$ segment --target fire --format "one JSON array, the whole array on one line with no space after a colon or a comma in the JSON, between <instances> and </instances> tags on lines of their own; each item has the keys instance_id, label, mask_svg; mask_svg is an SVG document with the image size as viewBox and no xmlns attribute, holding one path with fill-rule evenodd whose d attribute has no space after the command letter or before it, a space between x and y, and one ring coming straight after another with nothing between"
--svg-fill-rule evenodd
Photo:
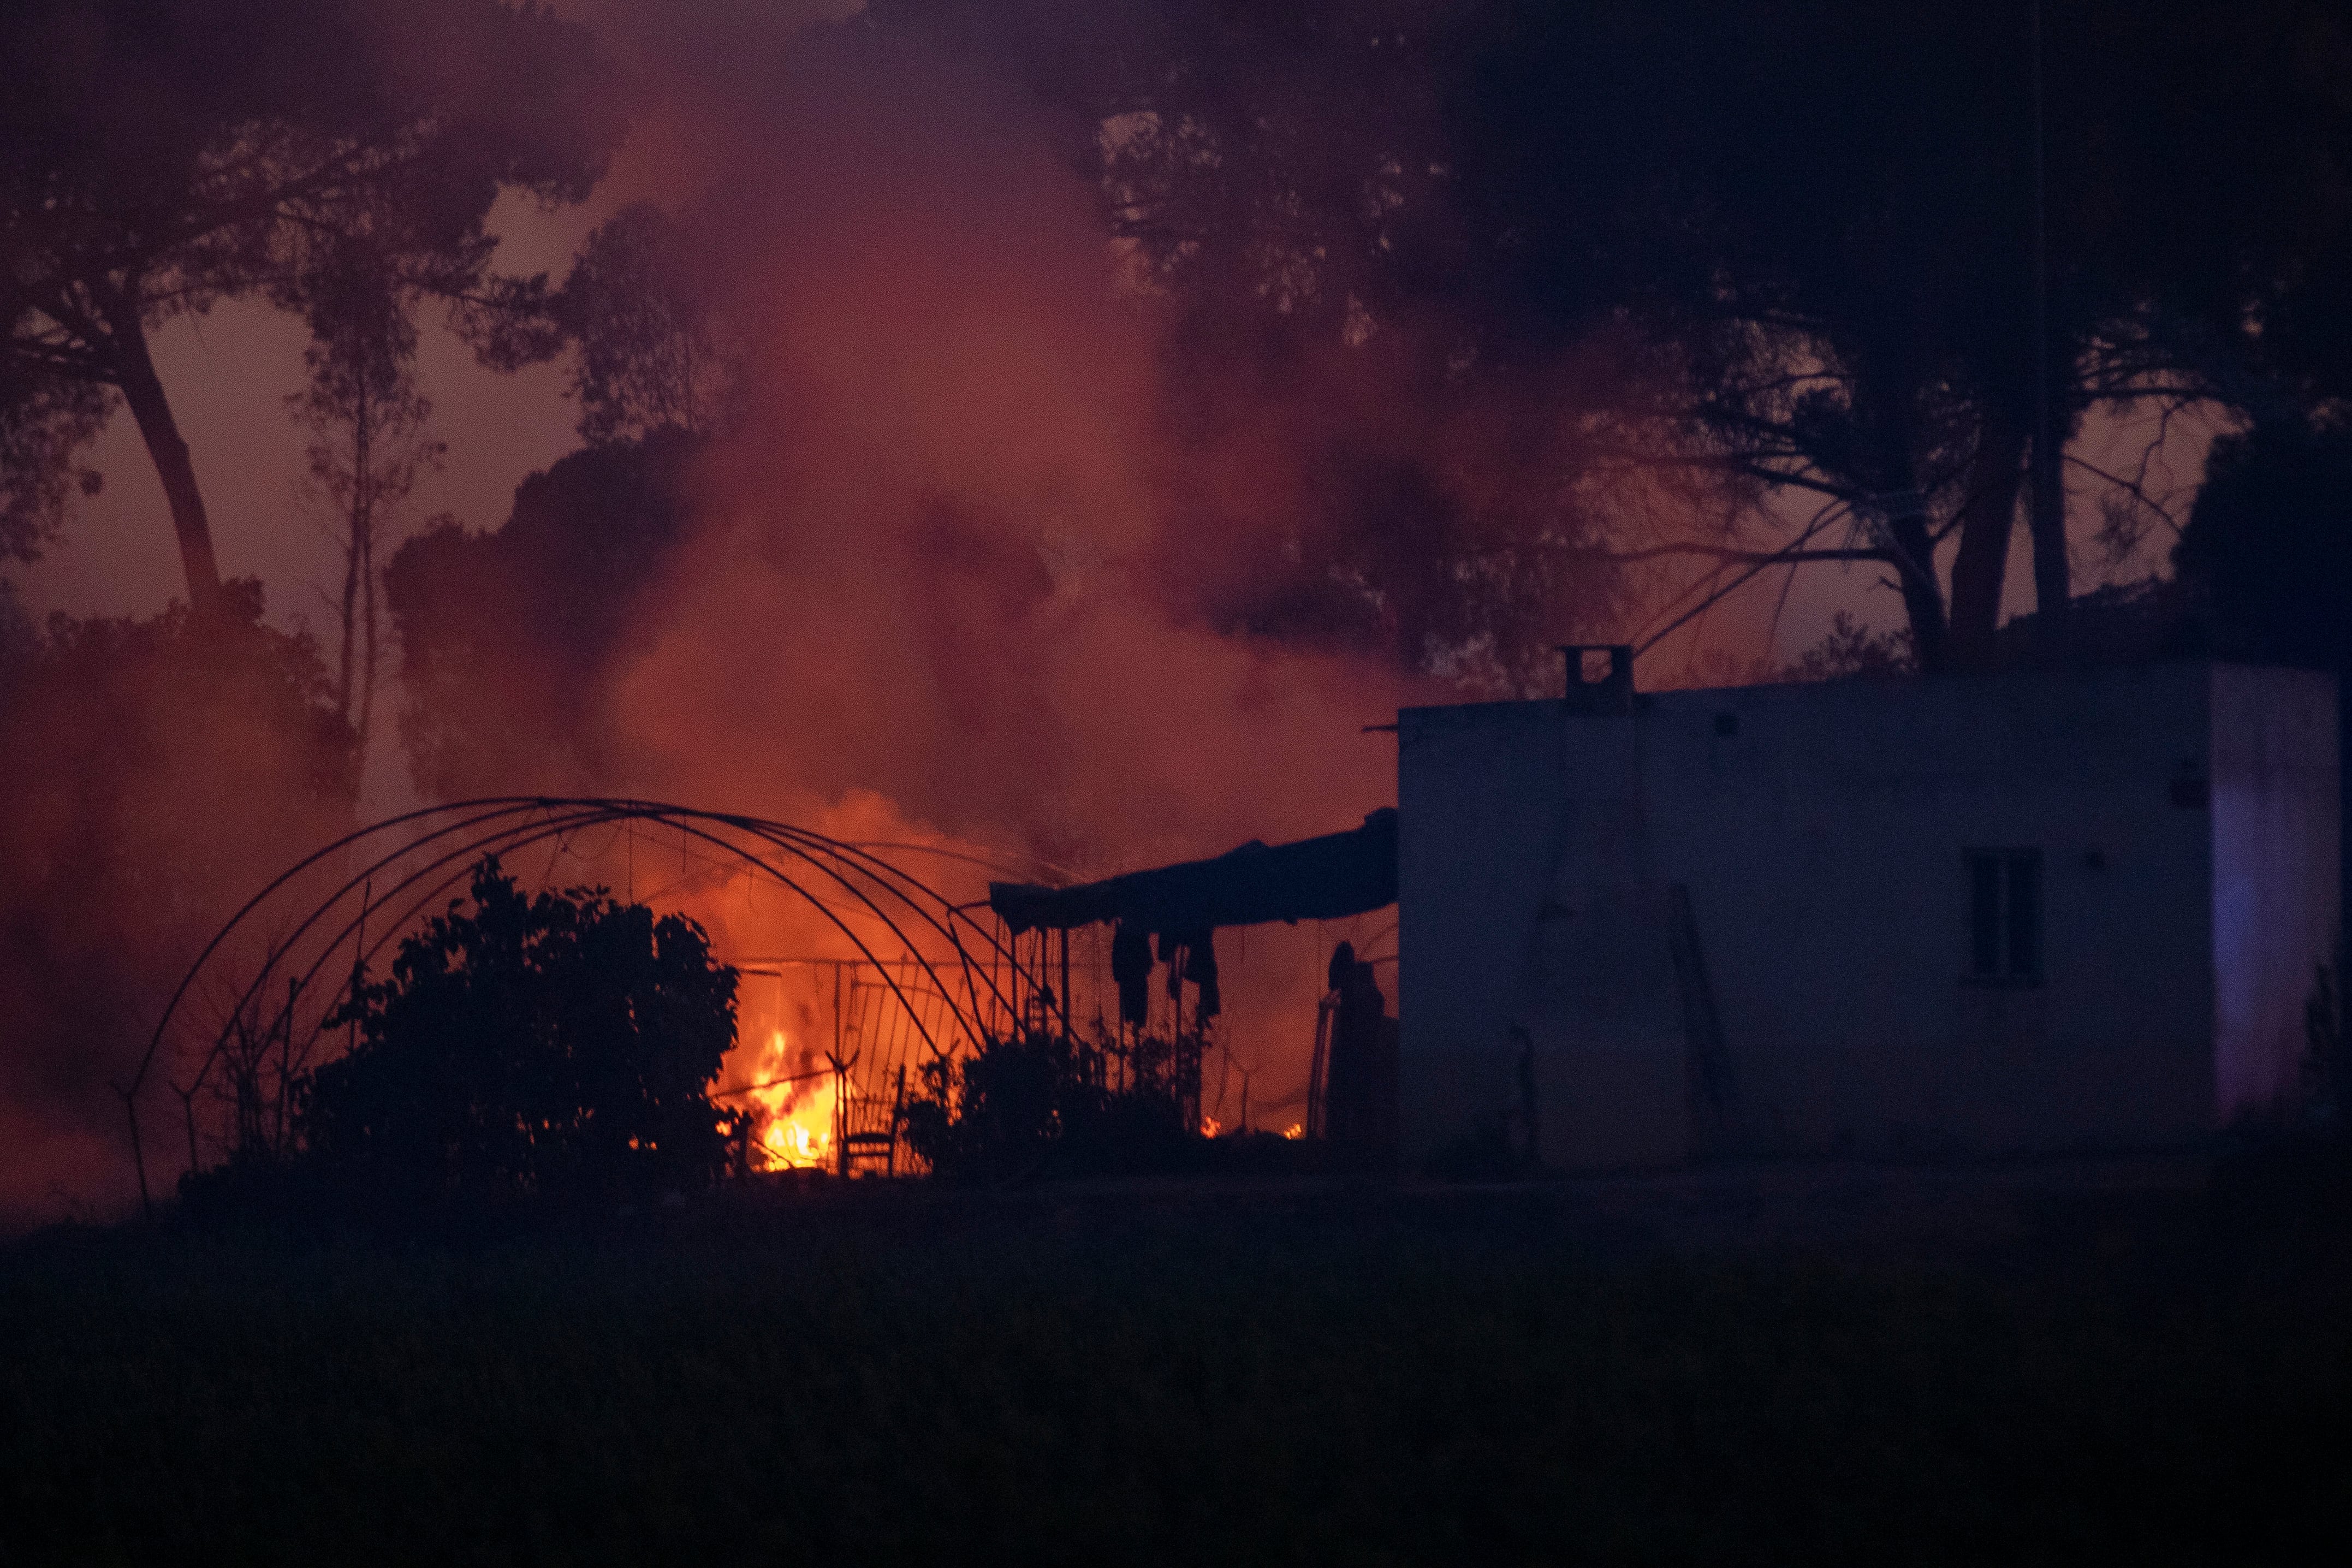
<instances>
[{"instance_id":1,"label":"fire","mask_svg":"<svg viewBox=\"0 0 2352 1568\"><path fill-rule=\"evenodd\" d=\"M772 1030L750 1077L759 1085L749 1096L761 1110L757 1139L761 1167L767 1170L824 1168L833 1163L836 1091L835 1076L815 1064L813 1056L794 1054L783 1029Z\"/></svg>"},{"instance_id":2,"label":"fire","mask_svg":"<svg viewBox=\"0 0 2352 1568\"><path fill-rule=\"evenodd\" d=\"M1223 1124L1214 1117L1203 1114L1201 1125L1201 1135L1206 1139L1214 1139L1220 1135ZM1303 1124L1294 1121L1281 1131L1281 1138L1291 1141L1298 1141L1304 1137Z\"/></svg>"}]
</instances>

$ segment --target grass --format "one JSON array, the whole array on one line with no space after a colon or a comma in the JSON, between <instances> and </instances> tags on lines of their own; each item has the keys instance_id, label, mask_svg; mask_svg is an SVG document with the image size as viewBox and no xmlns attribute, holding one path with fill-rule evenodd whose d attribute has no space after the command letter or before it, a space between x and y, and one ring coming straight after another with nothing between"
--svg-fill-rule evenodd
<instances>
[{"instance_id":1,"label":"grass","mask_svg":"<svg viewBox=\"0 0 2352 1568\"><path fill-rule=\"evenodd\" d=\"M448 1247L308 1246L173 1233L54 1233L0 1255L0 1563L214 1557L242 1562L644 1563L674 1561L1500 1562L2266 1561L2332 1536L2352 1498L2352 1332L2342 1205L2293 1172L2152 1198L2043 1194L1971 1200L2000 1223L1796 1249L1679 1239L1640 1188L1378 1194L1291 1184L964 1194L858 1192L655 1216L596 1235L551 1231Z\"/></svg>"}]
</instances>

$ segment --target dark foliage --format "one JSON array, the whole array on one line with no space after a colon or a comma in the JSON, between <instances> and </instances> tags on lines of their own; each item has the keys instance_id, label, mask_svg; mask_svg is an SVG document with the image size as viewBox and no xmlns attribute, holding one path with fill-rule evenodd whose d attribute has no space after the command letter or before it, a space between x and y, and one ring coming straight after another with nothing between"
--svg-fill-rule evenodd
<instances>
[{"instance_id":1,"label":"dark foliage","mask_svg":"<svg viewBox=\"0 0 2352 1568\"><path fill-rule=\"evenodd\" d=\"M714 235L682 223L656 204L639 201L625 207L590 235L553 305L555 318L577 349L570 389L582 409L578 428L583 439L601 445L672 426L691 433L707 433L726 411L740 352L714 322L711 291L699 272L720 247Z\"/></svg>"},{"instance_id":2,"label":"dark foliage","mask_svg":"<svg viewBox=\"0 0 2352 1568\"><path fill-rule=\"evenodd\" d=\"M1479 292L1498 321L1502 353L1630 312L1675 372L1693 451L1769 489L1846 500L1864 525L1850 537L1885 552L1908 611L1914 660L1927 671L1991 663L2009 542L2021 502L2049 643L2062 643L2072 587L2058 455L2086 412L2188 391L2247 406L2282 395L2264 371L2278 296L2352 237L2352 107L2340 64L2352 48L2340 7L2291 1L2228 11L2185 5L1558 5L1486 4L1475 70L1455 102L1462 194ZM2046 310L2053 428L2038 435L2036 310ZM2046 265L2037 271L2036 179L2046 188ZM1958 546L1940 583L1933 552L1948 540ZM2037 25L2043 82L2038 109L2032 75ZM2037 174L2034 126L2047 125Z\"/></svg>"},{"instance_id":3,"label":"dark foliage","mask_svg":"<svg viewBox=\"0 0 2352 1568\"><path fill-rule=\"evenodd\" d=\"M518 486L509 520L494 532L469 534L452 523L409 540L387 564L383 587L401 647L404 701L399 726L417 784L427 795L451 799L507 789L557 789L610 775L614 767L598 707L607 667L626 650L630 609L682 537L688 514L688 478L699 444L685 432L668 427L637 440L585 447Z\"/></svg>"},{"instance_id":4,"label":"dark foliage","mask_svg":"<svg viewBox=\"0 0 2352 1568\"><path fill-rule=\"evenodd\" d=\"M30 562L38 559L43 546L62 530L76 495L95 495L103 486L100 471L77 463L76 455L101 428L112 404L107 390L0 360L0 561Z\"/></svg>"},{"instance_id":5,"label":"dark foliage","mask_svg":"<svg viewBox=\"0 0 2352 1568\"><path fill-rule=\"evenodd\" d=\"M2352 672L2352 427L2293 419L2271 422L2214 441L2202 489L2174 556L2178 572L2201 599L2218 652L2225 656L2279 661Z\"/></svg>"},{"instance_id":6,"label":"dark foliage","mask_svg":"<svg viewBox=\"0 0 2352 1568\"><path fill-rule=\"evenodd\" d=\"M922 1094L903 1110L908 1145L941 1178L961 1182L1179 1170L1201 1165L1197 1126L1199 1042L1141 1037L1129 1044L1080 1041L1060 1032L1036 1028L1011 1037L990 1040L965 1058L924 1064Z\"/></svg>"},{"instance_id":7,"label":"dark foliage","mask_svg":"<svg viewBox=\"0 0 2352 1568\"><path fill-rule=\"evenodd\" d=\"M1908 626L1875 635L1842 610L1835 614L1829 630L1819 643L1808 649L1782 673L1785 679L1800 681L1864 679L1884 679L1916 673L1916 665L1912 654L1912 635Z\"/></svg>"},{"instance_id":8,"label":"dark foliage","mask_svg":"<svg viewBox=\"0 0 2352 1568\"><path fill-rule=\"evenodd\" d=\"M2152 576L2134 583L2107 584L2075 597L2069 605L2063 637L2053 637L2044 614L2038 609L2013 617L2001 626L1995 640L1996 668L2135 665L2160 659L2205 658L2215 654L2211 627L2196 595L2178 578Z\"/></svg>"},{"instance_id":9,"label":"dark foliage","mask_svg":"<svg viewBox=\"0 0 2352 1568\"><path fill-rule=\"evenodd\" d=\"M0 535L52 521L73 453L120 399L136 419L172 509L194 607L209 616L221 595L198 479L152 357L151 334L172 319L237 297L307 312L344 277L346 252L356 245L383 262L376 271L397 309L436 299L488 362L506 366L554 352L544 279L498 276L487 216L503 189L552 203L583 199L621 132L610 70L586 31L542 6L463 0L20 0L0 9L0 58L8 61L8 89L0 102L0 452L39 465L0 492Z\"/></svg>"},{"instance_id":10,"label":"dark foliage","mask_svg":"<svg viewBox=\"0 0 2352 1568\"><path fill-rule=\"evenodd\" d=\"M475 868L469 910L461 900L402 943L387 980L360 985L329 1027L354 1026L356 1044L298 1086L296 1122L308 1168L327 1184L430 1209L522 1199L604 1202L709 1185L727 1164L728 1129L706 1092L735 1036L736 972L711 960L708 937L693 921L584 889L526 896L491 858Z\"/></svg>"},{"instance_id":11,"label":"dark foliage","mask_svg":"<svg viewBox=\"0 0 2352 1568\"><path fill-rule=\"evenodd\" d=\"M1783 0L1321 0L1268 8L1192 1L1074 7L1055 0L876 0L858 25L952 42L1018 76L1090 133L1072 157L1097 176L1106 220L1151 267L1181 313L1173 399L1212 429L1369 374L1429 407L1465 410L1509 466L1437 440L1382 438L1372 454L1330 452L1328 519L1269 519L1264 557L1234 575L1239 623L1368 634L1345 613L1376 602L1407 657L1479 641L1523 660L1574 611L1607 611L1612 552L1662 542L1639 494L1592 483L1625 461L1690 477L1665 521L1711 520L1677 542L1700 561L1728 544L1790 542L1756 500L1843 501L1852 516L1811 544L1874 554L1903 597L1920 668L1979 668L1992 660L2011 539L2022 515L2055 643L2071 596L2063 443L2090 411L2188 395L2247 411L2341 398L2352 382L2352 27L2327 0L1895 5ZM2046 306L2054 429L2039 432L2037 300ZM2037 248L2033 30L2039 17L2045 239ZM1582 438L1549 444L1528 438L1544 418Z\"/></svg>"}]
</instances>

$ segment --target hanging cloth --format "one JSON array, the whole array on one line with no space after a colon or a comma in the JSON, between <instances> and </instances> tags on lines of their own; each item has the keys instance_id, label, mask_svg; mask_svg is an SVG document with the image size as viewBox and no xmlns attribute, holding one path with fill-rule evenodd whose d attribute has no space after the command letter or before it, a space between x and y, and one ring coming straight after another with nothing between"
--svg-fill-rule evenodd
<instances>
[{"instance_id":1,"label":"hanging cloth","mask_svg":"<svg viewBox=\"0 0 2352 1568\"><path fill-rule=\"evenodd\" d=\"M1218 966L1214 952L1213 928L1205 928L1190 934L1184 941L1185 977L1196 985L1198 992L1196 1016L1199 1021L1205 1022L1217 1016L1221 1010Z\"/></svg>"},{"instance_id":2,"label":"hanging cloth","mask_svg":"<svg viewBox=\"0 0 2352 1568\"><path fill-rule=\"evenodd\" d=\"M1153 964L1150 934L1123 921L1115 926L1111 947L1111 972L1118 992L1121 1021L1142 1028L1149 1021L1149 984Z\"/></svg>"}]
</instances>

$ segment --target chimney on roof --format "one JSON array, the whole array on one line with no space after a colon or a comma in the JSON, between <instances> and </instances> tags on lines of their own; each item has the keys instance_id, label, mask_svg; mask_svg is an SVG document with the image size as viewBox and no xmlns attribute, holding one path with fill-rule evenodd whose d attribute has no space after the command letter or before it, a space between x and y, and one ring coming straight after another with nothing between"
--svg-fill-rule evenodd
<instances>
[{"instance_id":1,"label":"chimney on roof","mask_svg":"<svg viewBox=\"0 0 2352 1568\"><path fill-rule=\"evenodd\" d=\"M1565 685L1563 699L1569 711L1579 713L1630 713L1634 710L1633 650L1630 645L1561 645L1559 649L1565 661Z\"/></svg>"}]
</instances>

